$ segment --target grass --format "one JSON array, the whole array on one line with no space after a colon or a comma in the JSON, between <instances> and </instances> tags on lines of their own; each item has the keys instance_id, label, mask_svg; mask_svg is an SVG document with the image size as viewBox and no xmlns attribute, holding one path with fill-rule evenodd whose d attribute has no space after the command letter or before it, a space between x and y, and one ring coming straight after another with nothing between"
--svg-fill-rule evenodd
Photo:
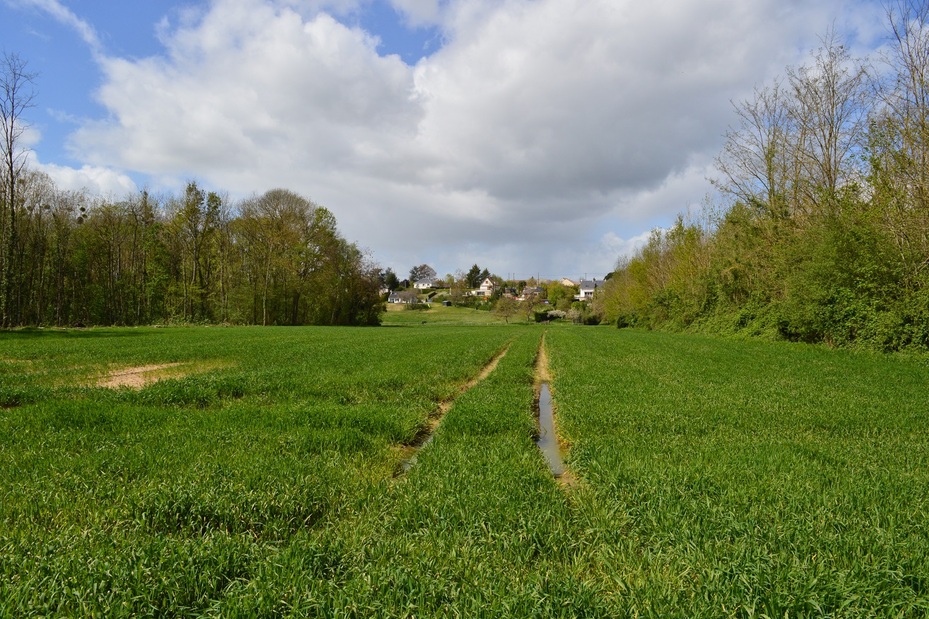
<instances>
[{"instance_id":1,"label":"grass","mask_svg":"<svg viewBox=\"0 0 929 619\"><path fill-rule=\"evenodd\" d=\"M397 447L412 438L440 401L452 395L508 341L504 330L477 337L472 331L449 329L440 334L341 329L138 329L3 334L0 389L5 407L0 418L0 608L18 614L145 614L200 615L236 583L249 580L296 535L351 513L397 468L402 453ZM174 362L195 363L224 361L214 370L159 382L140 390L89 387L87 377L106 367Z\"/></svg>"},{"instance_id":2,"label":"grass","mask_svg":"<svg viewBox=\"0 0 929 619\"><path fill-rule=\"evenodd\" d=\"M574 440L570 464L581 474L609 519L594 526L623 532L604 549L597 573L605 588L616 590L615 602L623 613L689 616L925 616L929 611L929 532L924 525L929 508L929 420L925 419L926 361L830 351L824 348L604 330L594 339L577 330L560 330L550 335L558 409L564 431Z\"/></svg>"},{"instance_id":3,"label":"grass","mask_svg":"<svg viewBox=\"0 0 929 619\"><path fill-rule=\"evenodd\" d=\"M822 348L567 326L447 326L474 310L442 309L400 329L128 329L0 333L0 616L503 616L574 617L929 616L929 455L926 360L832 351ZM560 431L572 444L568 461L577 484L563 488L551 476L534 444L533 367L543 332L553 375L553 392ZM114 368L176 362L197 370L134 390L95 388L92 378ZM444 400L454 403L408 473L397 475L408 443ZM507 350L494 371L463 394L459 390L502 350Z\"/></svg>"},{"instance_id":4,"label":"grass","mask_svg":"<svg viewBox=\"0 0 929 619\"><path fill-rule=\"evenodd\" d=\"M526 324L526 319L524 315L517 315L509 317L509 323L502 317L488 310L481 310L463 307L446 307L438 303L433 303L428 310L411 310L404 306L396 304L389 304L387 313L383 316L383 325L388 326L442 326L459 325L476 326L518 324Z\"/></svg>"},{"instance_id":5,"label":"grass","mask_svg":"<svg viewBox=\"0 0 929 619\"><path fill-rule=\"evenodd\" d=\"M574 557L579 550L572 540L572 520L567 500L552 481L532 441L533 362L538 343L535 337L517 338L494 372L484 381L459 398L407 476L381 489L354 518L346 518L335 526L300 538L257 580L223 605L218 614L285 614L329 616L571 616L597 606L596 596L584 583Z\"/></svg>"}]
</instances>

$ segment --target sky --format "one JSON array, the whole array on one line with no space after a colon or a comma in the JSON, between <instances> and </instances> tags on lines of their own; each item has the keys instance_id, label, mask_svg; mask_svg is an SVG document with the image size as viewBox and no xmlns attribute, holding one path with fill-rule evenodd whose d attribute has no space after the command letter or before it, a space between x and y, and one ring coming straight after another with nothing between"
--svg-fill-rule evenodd
<instances>
[{"instance_id":1,"label":"sky","mask_svg":"<svg viewBox=\"0 0 929 619\"><path fill-rule=\"evenodd\" d=\"M27 113L30 166L47 172L61 189L83 190L116 200L143 189L156 194L180 193L189 180L238 200L281 187L298 193L333 211L343 235L402 276L424 262L442 275L478 265L504 277L601 278L644 242L650 231L717 202L710 183L727 128L735 124L733 105L792 65L803 63L831 27L858 56L871 53L885 38L879 0L415 0L0 0L0 48L19 55L35 74L35 107Z\"/></svg>"}]
</instances>

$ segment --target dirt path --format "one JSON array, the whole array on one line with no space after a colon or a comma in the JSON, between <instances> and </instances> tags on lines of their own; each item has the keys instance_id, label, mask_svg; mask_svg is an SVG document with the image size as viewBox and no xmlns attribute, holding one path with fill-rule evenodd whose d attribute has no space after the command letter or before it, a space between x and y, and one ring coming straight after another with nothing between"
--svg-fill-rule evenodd
<instances>
[{"instance_id":1,"label":"dirt path","mask_svg":"<svg viewBox=\"0 0 929 619\"><path fill-rule=\"evenodd\" d=\"M543 335L537 355L536 362L536 381L537 385L544 382L551 382L552 378L549 367L549 361L545 344L545 336Z\"/></svg>"},{"instance_id":2,"label":"dirt path","mask_svg":"<svg viewBox=\"0 0 929 619\"><path fill-rule=\"evenodd\" d=\"M453 396L439 403L435 410L430 415L426 422L421 427L411 442L403 447L404 455L398 474L406 473L415 463L416 452L429 442L441 423L442 420L454 404L455 400L487 378L496 368L500 361L508 352L510 345L508 344L500 351L483 367L479 373L459 388Z\"/></svg>"}]
</instances>

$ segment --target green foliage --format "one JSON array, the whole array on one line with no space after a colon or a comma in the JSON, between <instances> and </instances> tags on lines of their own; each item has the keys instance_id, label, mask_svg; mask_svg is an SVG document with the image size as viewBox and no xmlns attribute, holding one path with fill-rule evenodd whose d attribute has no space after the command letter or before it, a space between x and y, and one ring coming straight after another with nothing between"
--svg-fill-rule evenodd
<instances>
[{"instance_id":1,"label":"green foliage","mask_svg":"<svg viewBox=\"0 0 929 619\"><path fill-rule=\"evenodd\" d=\"M738 203L724 215L711 234L679 220L669 231L655 231L641 253L621 263L593 308L604 320L621 327L636 326L652 329L701 331L730 334L761 335L770 338L845 346L862 346L886 351L927 347L920 317L925 298L925 278L910 275L880 209L856 196L855 188L831 198L820 210L799 220L770 219Z\"/></svg>"},{"instance_id":2,"label":"green foliage","mask_svg":"<svg viewBox=\"0 0 929 619\"><path fill-rule=\"evenodd\" d=\"M552 312L557 311L550 308L545 308L540 310L535 308L532 313L533 320L538 323L544 322L548 322L554 318L551 315Z\"/></svg>"},{"instance_id":3,"label":"green foliage","mask_svg":"<svg viewBox=\"0 0 929 619\"><path fill-rule=\"evenodd\" d=\"M480 268L477 264L474 264L465 275L465 280L469 288L475 289L479 287L482 282L482 272Z\"/></svg>"},{"instance_id":4,"label":"green foliage","mask_svg":"<svg viewBox=\"0 0 929 619\"><path fill-rule=\"evenodd\" d=\"M417 300L417 301L410 303L404 305L404 311L428 311L431 307L429 303Z\"/></svg>"},{"instance_id":5,"label":"green foliage","mask_svg":"<svg viewBox=\"0 0 929 619\"><path fill-rule=\"evenodd\" d=\"M856 204L842 205L817 225L798 232L790 252L796 262L793 271L786 276L784 298L779 304L781 333L790 339L812 342L825 341L843 346L856 342L872 316L880 312L899 295L899 276L889 249L889 241Z\"/></svg>"},{"instance_id":6,"label":"green foliage","mask_svg":"<svg viewBox=\"0 0 929 619\"><path fill-rule=\"evenodd\" d=\"M519 303L515 298L508 296L499 296L493 303L493 312L504 319L504 321L508 323L509 319L519 311Z\"/></svg>"},{"instance_id":7,"label":"green foliage","mask_svg":"<svg viewBox=\"0 0 929 619\"><path fill-rule=\"evenodd\" d=\"M389 267L384 273L382 279L384 286L388 288L390 291L394 291L400 287L400 282L395 272Z\"/></svg>"},{"instance_id":8,"label":"green foliage","mask_svg":"<svg viewBox=\"0 0 929 619\"><path fill-rule=\"evenodd\" d=\"M554 308L562 311L566 311L570 308L575 296L579 293L577 286L566 286L560 282L549 282L543 285L545 293L545 297Z\"/></svg>"},{"instance_id":9,"label":"green foliage","mask_svg":"<svg viewBox=\"0 0 929 619\"><path fill-rule=\"evenodd\" d=\"M787 68L785 77L757 89L752 99L734 104L735 124L716 163L722 177L713 183L729 201L719 213L707 212L700 225L678 219L669 230L655 230L644 247L633 256L620 262L594 309L606 322L623 326L750 335L834 345L868 347L886 351L926 347L923 313L929 248L929 190L926 88L923 77L929 67L928 10L903 3L888 7L886 24L891 32L881 73L889 77L875 89L866 88L866 67L849 56L848 49L830 33L804 66Z\"/></svg>"},{"instance_id":10,"label":"green foliage","mask_svg":"<svg viewBox=\"0 0 929 619\"><path fill-rule=\"evenodd\" d=\"M15 315L8 321L10 325L139 325L157 323L219 323L376 325L384 308L379 296L380 272L355 246L340 237L330 211L286 190L276 189L237 205L226 203L218 194L189 183L183 195L156 202L145 192L118 202L102 201L91 204L86 197L57 190L47 176L29 172L19 181L29 195L18 217L21 225L17 253L23 261Z\"/></svg>"}]
</instances>

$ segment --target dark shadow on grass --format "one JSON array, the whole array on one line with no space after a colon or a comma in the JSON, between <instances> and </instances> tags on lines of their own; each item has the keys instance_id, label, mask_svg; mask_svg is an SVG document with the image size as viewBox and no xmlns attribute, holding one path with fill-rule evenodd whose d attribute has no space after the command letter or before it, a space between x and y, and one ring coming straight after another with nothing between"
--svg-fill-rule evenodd
<instances>
[{"instance_id":1,"label":"dark shadow on grass","mask_svg":"<svg viewBox=\"0 0 929 619\"><path fill-rule=\"evenodd\" d=\"M16 339L21 340L67 338L78 338L87 339L141 336L145 334L133 327L104 327L91 329L77 328L44 328L29 327L6 330L0 330L0 340L11 340Z\"/></svg>"}]
</instances>

